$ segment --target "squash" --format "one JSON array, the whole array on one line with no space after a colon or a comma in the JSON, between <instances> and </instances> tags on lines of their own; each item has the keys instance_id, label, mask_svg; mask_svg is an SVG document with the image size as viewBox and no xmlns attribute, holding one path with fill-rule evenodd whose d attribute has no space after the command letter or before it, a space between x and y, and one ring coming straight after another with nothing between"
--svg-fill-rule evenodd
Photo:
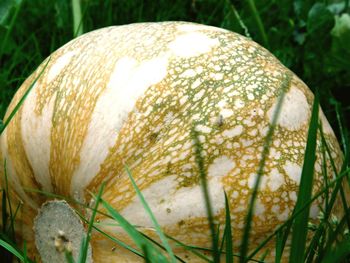
<instances>
[{"instance_id":1,"label":"squash","mask_svg":"<svg viewBox=\"0 0 350 263\"><path fill-rule=\"evenodd\" d=\"M54 262L50 251L59 254L57 263L65 257L60 248L71 232L84 232L84 225L70 207L75 208L88 217L90 210L78 207L72 202L58 201L30 189L35 189L67 197L89 205L94 200L91 193L97 193L103 181L107 184L101 197L133 224L140 226L143 232L155 238L151 222L138 199L125 169L125 164L130 167L133 177L165 233L186 244L211 248L211 240L195 154L193 131L197 132L201 147L215 222L223 226L225 222L224 189L229 201L235 245L241 236L248 206L266 136L275 113L276 106L284 86L286 91L260 186L253 217L250 247L255 247L290 216L296 201L314 95L305 84L266 50L254 42L238 34L219 28L185 22L163 22L159 23L141 23L103 28L78 37L54 52L20 87L8 109L6 119L33 82L34 86L14 118L1 136L1 148L2 164L6 158L6 166L12 197L22 203L16 222L16 232L27 244L29 255L38 257L44 242L46 252L41 252L42 261ZM136 262L142 259L107 239L93 230L89 262ZM320 111L323 130L337 168L341 166L342 156L337 140L324 114ZM96 219L103 230L127 242L128 238L104 214L98 214ZM323 188L322 162L319 137L313 193ZM323 199L319 198L311 205L310 220L316 222ZM189 261L196 261L196 257L180 248L174 247L175 252ZM70 244L73 256L77 256L79 245ZM328 174L332 176L329 159L327 160Z\"/></svg>"}]
</instances>

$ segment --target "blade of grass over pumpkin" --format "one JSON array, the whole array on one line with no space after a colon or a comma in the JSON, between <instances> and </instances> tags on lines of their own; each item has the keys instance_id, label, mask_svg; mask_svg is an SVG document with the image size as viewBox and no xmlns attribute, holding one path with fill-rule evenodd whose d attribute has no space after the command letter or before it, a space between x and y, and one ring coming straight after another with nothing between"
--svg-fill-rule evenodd
<instances>
[{"instance_id":1,"label":"blade of grass over pumpkin","mask_svg":"<svg viewBox=\"0 0 350 263\"><path fill-rule=\"evenodd\" d=\"M322 188L319 192L314 195L309 201L309 202L305 203L304 206L292 213L292 215L282 224L276 228L274 232L267 237L250 253L248 257L250 260L276 235L278 231L279 231L284 227L291 222L308 206L318 198L323 195L324 195L325 192L329 190L329 188ZM332 187L340 182L343 178L343 177L347 176L350 171L350 168L347 168L347 169L340 173L339 173L338 177L329 183L328 187Z\"/></svg>"},{"instance_id":2,"label":"blade of grass over pumpkin","mask_svg":"<svg viewBox=\"0 0 350 263\"><path fill-rule=\"evenodd\" d=\"M165 247L161 244L155 240L145 234L141 232L138 232L148 240L158 247L165 251L166 251ZM174 253L174 257L178 260L176 261L182 262L183 262L183 263L187 261L185 261L181 258L175 254ZM167 238L169 239L167 235L164 234L166 237Z\"/></svg>"},{"instance_id":3,"label":"blade of grass over pumpkin","mask_svg":"<svg viewBox=\"0 0 350 263\"><path fill-rule=\"evenodd\" d=\"M318 123L319 101L318 93L316 92L314 99L311 118L310 124L309 126L307 140L303 165L300 182L298 195L295 210L298 210L311 200L314 173L314 169L316 158L316 149L317 139ZM308 222L309 217L310 205L307 205L303 211L296 217L292 227L292 239L290 255L290 263L296 263L303 262L304 258L304 253L306 245L307 234L308 230L307 228Z\"/></svg>"},{"instance_id":4,"label":"blade of grass over pumpkin","mask_svg":"<svg viewBox=\"0 0 350 263\"><path fill-rule=\"evenodd\" d=\"M11 224L9 225L7 230L5 231L10 232L14 233L14 224L15 220L20 208L22 203L20 202L19 202L14 213L13 214L12 221L11 219ZM13 240L15 241L15 235L13 234Z\"/></svg>"},{"instance_id":5,"label":"blade of grass over pumpkin","mask_svg":"<svg viewBox=\"0 0 350 263\"><path fill-rule=\"evenodd\" d=\"M316 254L320 255L323 254L322 249L324 246L324 242L327 235L327 225L329 219L331 215L331 212L335 201L330 201L330 191L326 191L324 195L324 202L325 206L322 212L322 217L320 218L320 222L318 227L315 232L312 239L306 252L306 263L314 262L314 258ZM329 150L323 131L323 126L319 125L320 134L321 140L322 164L322 172L324 180L324 184L327 189L329 182L327 164L326 162L327 158L326 153L327 155L327 149ZM336 174L334 161L332 156L330 154L329 159L332 165L335 174ZM335 199L336 194L339 192L335 189L333 189L333 197L331 200ZM331 227L328 228L331 229Z\"/></svg>"},{"instance_id":6,"label":"blade of grass over pumpkin","mask_svg":"<svg viewBox=\"0 0 350 263\"><path fill-rule=\"evenodd\" d=\"M292 224L292 220L291 219L288 223L276 233L276 245L275 249L276 253L275 260L276 263L281 262L282 257L285 246L291 229Z\"/></svg>"},{"instance_id":7,"label":"blade of grass over pumpkin","mask_svg":"<svg viewBox=\"0 0 350 263\"><path fill-rule=\"evenodd\" d=\"M149 257L148 249L146 245L142 245L141 249L142 249L144 255L144 259L146 263L151 263L151 261L149 259L150 255Z\"/></svg>"},{"instance_id":8,"label":"blade of grass over pumpkin","mask_svg":"<svg viewBox=\"0 0 350 263\"><path fill-rule=\"evenodd\" d=\"M247 3L249 7L253 17L255 21L261 37L263 44L266 48L269 48L269 41L263 24L259 13L256 7L255 2L254 0L248 0Z\"/></svg>"},{"instance_id":9,"label":"blade of grass over pumpkin","mask_svg":"<svg viewBox=\"0 0 350 263\"><path fill-rule=\"evenodd\" d=\"M344 124L343 118L341 112L341 105L338 101L335 108L336 112L337 120L340 132L342 143L344 150L344 158L343 165L342 169L349 164L350 160L349 136L349 131L344 127L343 122ZM345 211L346 211L348 206L347 205L345 194L343 189L341 186L340 192L343 204L344 210ZM346 183L347 181L349 188L350 186L350 176L346 177ZM349 230L350 228L350 218L347 218L347 223Z\"/></svg>"},{"instance_id":10,"label":"blade of grass over pumpkin","mask_svg":"<svg viewBox=\"0 0 350 263\"><path fill-rule=\"evenodd\" d=\"M347 215L349 211L343 187L343 183L349 183L348 182L348 176L346 176L345 181L342 179L338 181L333 189L332 193L325 211L324 218L325 216L325 222L328 222L328 218L330 218L333 207L340 192L340 195L343 206L344 212L345 215ZM322 142L325 147L327 155L330 161L333 172L336 176L337 177L339 177L339 174L343 173L347 173L349 172L345 172L348 170L347 163L348 162L344 161L342 166L340 172L337 171L335 163L333 159L331 150L326 142L326 140L323 134L321 132L321 136ZM345 216L345 218L348 228L349 230L349 216ZM323 255L323 251L320 251L318 257L320 259Z\"/></svg>"},{"instance_id":11,"label":"blade of grass over pumpkin","mask_svg":"<svg viewBox=\"0 0 350 263\"><path fill-rule=\"evenodd\" d=\"M143 257L142 253L135 249L123 242L117 239L112 236L111 236L99 228L94 225L93 228L100 233L115 243L124 248L128 250L138 256Z\"/></svg>"},{"instance_id":12,"label":"blade of grass over pumpkin","mask_svg":"<svg viewBox=\"0 0 350 263\"><path fill-rule=\"evenodd\" d=\"M149 252L149 256L154 257L159 254L163 261L167 259L151 244L151 243L140 234L134 226L133 226L122 216L112 207L105 201L102 198L101 201L103 205L110 214L114 220L116 220L124 230L141 250L143 246L147 246L148 252Z\"/></svg>"},{"instance_id":13,"label":"blade of grass over pumpkin","mask_svg":"<svg viewBox=\"0 0 350 263\"><path fill-rule=\"evenodd\" d=\"M319 262L323 261L324 258L327 257L327 254L331 253L332 249L333 249L332 245L336 242L335 246L339 245L338 244L337 240L341 234L342 230L343 230L345 225L346 225L346 217L348 217L350 213L350 209L348 209L348 210L338 224L335 230L330 233L328 238L326 246L323 248L322 253L323 254L318 254L318 257L317 257L315 262ZM349 239L349 237L344 237L347 239Z\"/></svg>"},{"instance_id":14,"label":"blade of grass over pumpkin","mask_svg":"<svg viewBox=\"0 0 350 263\"><path fill-rule=\"evenodd\" d=\"M203 254L197 251L198 250L205 250L207 249L197 247L189 246L174 238L170 236L166 235L168 239L172 240L173 241L178 245L184 248L193 254L202 259L206 261L207 262L212 262L212 260L207 257Z\"/></svg>"},{"instance_id":15,"label":"blade of grass over pumpkin","mask_svg":"<svg viewBox=\"0 0 350 263\"><path fill-rule=\"evenodd\" d=\"M217 247L219 255L223 254L222 253L222 247L220 241L220 224L215 225L216 227L216 238L217 236L216 242L217 242L215 246Z\"/></svg>"},{"instance_id":16,"label":"blade of grass over pumpkin","mask_svg":"<svg viewBox=\"0 0 350 263\"><path fill-rule=\"evenodd\" d=\"M336 177L340 175L339 174L347 170L348 168L347 162L348 161L344 160L341 168L340 171L337 171L337 168L335 164L334 160L332 156L332 152L327 143L325 138L323 134L321 132L321 138L322 142L325 147L327 155L329 159L332 169L332 170ZM343 192L342 183L340 180L335 187L335 189L339 188L341 190L342 200L346 199L345 198L345 193ZM329 206L332 208L335 200L335 197L338 193L339 192L334 190L332 193L333 199L330 199L334 201L329 201ZM346 207L348 205L344 205L344 210L347 210ZM348 177L345 178L348 179ZM348 225L349 227L349 222Z\"/></svg>"},{"instance_id":17,"label":"blade of grass over pumpkin","mask_svg":"<svg viewBox=\"0 0 350 263\"><path fill-rule=\"evenodd\" d=\"M266 249L262 255L261 254L260 260L261 262L265 262L265 259L268 254L270 251L268 248L267 251Z\"/></svg>"},{"instance_id":18,"label":"blade of grass over pumpkin","mask_svg":"<svg viewBox=\"0 0 350 263\"><path fill-rule=\"evenodd\" d=\"M29 260L27 254L27 244L26 246L27 242L25 240L23 243L23 257L25 262L29 262Z\"/></svg>"},{"instance_id":19,"label":"blade of grass over pumpkin","mask_svg":"<svg viewBox=\"0 0 350 263\"><path fill-rule=\"evenodd\" d=\"M226 263L232 263L234 262L233 253L232 231L231 224L231 217L229 203L228 198L226 192L225 193L225 235L225 239L226 259Z\"/></svg>"},{"instance_id":20,"label":"blade of grass over pumpkin","mask_svg":"<svg viewBox=\"0 0 350 263\"><path fill-rule=\"evenodd\" d=\"M321 245L321 242L326 232L326 229L324 220L322 218L322 220L319 224L314 235L313 236L312 240L310 242L309 246L307 247L305 255L306 255L306 263L309 263L314 262L314 258L317 252L317 251Z\"/></svg>"},{"instance_id":21,"label":"blade of grass over pumpkin","mask_svg":"<svg viewBox=\"0 0 350 263\"><path fill-rule=\"evenodd\" d=\"M276 233L276 237L275 254L275 263L280 263L283 251L283 240L284 232L282 228L281 230Z\"/></svg>"},{"instance_id":22,"label":"blade of grass over pumpkin","mask_svg":"<svg viewBox=\"0 0 350 263\"><path fill-rule=\"evenodd\" d=\"M289 72L285 74L285 75L283 80L281 84L280 91L281 92L277 101L277 105L275 109L271 123L264 141L263 149L259 163L256 179L252 192L249 205L248 210L245 221L245 227L243 232L241 245L240 248L240 262L244 263L251 258L246 258L248 251L249 237L253 218L254 208L261 179L262 175L263 176L266 159L269 153L270 147L279 114L282 106L285 94L289 87L291 79L291 73Z\"/></svg>"},{"instance_id":23,"label":"blade of grass over pumpkin","mask_svg":"<svg viewBox=\"0 0 350 263\"><path fill-rule=\"evenodd\" d=\"M187 245L170 236L166 236L169 237L167 238L173 241L182 247L183 247L192 253L196 255L204 260L208 262L213 262L212 260L207 257L203 254L198 252L199 251L208 251L212 252L212 249L205 248L196 246L193 246ZM259 260L252 257L250 258L250 262L264 263L264 261ZM235 257L239 258L241 256L238 254L233 253L233 257ZM225 253L224 251L223 253Z\"/></svg>"},{"instance_id":24,"label":"blade of grass over pumpkin","mask_svg":"<svg viewBox=\"0 0 350 263\"><path fill-rule=\"evenodd\" d=\"M166 251L165 247L160 244L160 243L148 236L141 232L139 233L144 236L147 239L157 246L161 248L161 249ZM175 254L174 253L174 257L179 261L185 263L185 261L181 258Z\"/></svg>"},{"instance_id":25,"label":"blade of grass over pumpkin","mask_svg":"<svg viewBox=\"0 0 350 263\"><path fill-rule=\"evenodd\" d=\"M5 120L0 128L0 135L1 135L8 125L19 109L30 92L38 80L42 75L46 68L50 60L50 58L49 56L43 68L38 75L31 84L12 111L6 120Z\"/></svg>"},{"instance_id":26,"label":"blade of grass over pumpkin","mask_svg":"<svg viewBox=\"0 0 350 263\"><path fill-rule=\"evenodd\" d=\"M66 262L69 263L75 263L74 259L71 252L70 252L66 250L65 249L65 254Z\"/></svg>"},{"instance_id":27,"label":"blade of grass over pumpkin","mask_svg":"<svg viewBox=\"0 0 350 263\"><path fill-rule=\"evenodd\" d=\"M209 195L209 191L207 183L207 175L204 164L204 159L202 155L202 145L199 139L199 135L195 128L194 124L191 133L194 142L195 152L195 160L198 167L201 185L202 190L204 197L205 204L206 208L211 235L212 241L213 258L214 262L220 262L220 256L218 244L218 238L216 235L214 220L213 215L213 211Z\"/></svg>"},{"instance_id":28,"label":"blade of grass over pumpkin","mask_svg":"<svg viewBox=\"0 0 350 263\"><path fill-rule=\"evenodd\" d=\"M347 202L346 195L343 188L342 182L339 182L339 190L342 203L343 207L343 210L346 211L348 210L348 206ZM349 230L350 228L350 218L347 218L347 224ZM346 181L345 184L347 181L346 179Z\"/></svg>"},{"instance_id":29,"label":"blade of grass over pumpkin","mask_svg":"<svg viewBox=\"0 0 350 263\"><path fill-rule=\"evenodd\" d=\"M322 218L320 218L320 222L312 237L311 241L310 241L305 253L305 259L306 263L310 263L314 261L314 257L318 248L319 248L320 245L320 241L321 243L323 238L322 238L326 231L326 220L328 216L324 214L328 211L329 204L329 191L327 191L324 195L324 203L325 207L324 207L323 211L321 206L321 208ZM323 181L326 188L328 185L328 176L326 160L326 149L324 143L325 143L322 125L319 125L320 136L321 138L321 142L320 149L321 147L322 169Z\"/></svg>"},{"instance_id":30,"label":"blade of grass over pumpkin","mask_svg":"<svg viewBox=\"0 0 350 263\"><path fill-rule=\"evenodd\" d=\"M82 248L80 251L80 252L78 260L79 263L85 263L86 261L88 252L89 244L91 238L91 234L92 228L101 199L102 194L105 184L105 182L102 182L98 193L95 199L95 205L93 210L92 215L89 222L88 229L86 235L86 237L83 237L82 244Z\"/></svg>"},{"instance_id":31,"label":"blade of grass over pumpkin","mask_svg":"<svg viewBox=\"0 0 350 263\"><path fill-rule=\"evenodd\" d=\"M319 126L320 130L321 144L322 162L322 173L325 187L327 187L329 182L327 164L327 144L326 140L324 136L323 127L322 125ZM325 201L324 200L325 205L325 209L326 211L329 204L329 192L326 192L324 197ZM330 158L333 162L334 163L332 156L330 156Z\"/></svg>"},{"instance_id":32,"label":"blade of grass over pumpkin","mask_svg":"<svg viewBox=\"0 0 350 263\"><path fill-rule=\"evenodd\" d=\"M157 233L163 244L170 257L171 262L176 262L176 260L174 256L174 254L161 228L154 215L146 201L143 195L136 184L135 180L134 180L130 170L128 166L125 166L125 169L134 188L144 208L152 222L155 228Z\"/></svg>"},{"instance_id":33,"label":"blade of grass over pumpkin","mask_svg":"<svg viewBox=\"0 0 350 263\"><path fill-rule=\"evenodd\" d=\"M343 118L341 112L341 103L337 101L335 103L335 108L337 121L341 137L342 144L345 156L345 163L348 163L349 161L349 156L350 152L349 147L349 137L348 130L344 128L343 122Z\"/></svg>"}]
</instances>

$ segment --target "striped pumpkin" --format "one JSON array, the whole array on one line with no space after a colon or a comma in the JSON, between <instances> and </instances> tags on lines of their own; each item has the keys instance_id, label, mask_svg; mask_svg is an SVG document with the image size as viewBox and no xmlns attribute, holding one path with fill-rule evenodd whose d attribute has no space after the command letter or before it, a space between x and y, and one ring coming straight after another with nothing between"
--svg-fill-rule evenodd
<instances>
[{"instance_id":1,"label":"striped pumpkin","mask_svg":"<svg viewBox=\"0 0 350 263\"><path fill-rule=\"evenodd\" d=\"M89 205L92 199L91 193L97 193L102 182L107 182L102 197L133 224L141 226L144 232L154 237L149 228L153 226L137 197L125 169L126 163L130 168L133 176L165 233L187 244L211 248L211 242L195 153L193 130L197 133L202 146L202 153L216 224L225 225L224 189L228 196L231 213L235 246L240 238L266 135L274 115L279 96L285 86L286 93L280 112L255 207L250 247L255 247L290 215L296 202L302 167L313 98L313 94L305 84L266 50L251 40L223 29L185 22L164 22L160 23L143 23L105 28L88 33L71 41L53 53L21 86L9 107L6 118L37 77L40 76L19 110L1 137L1 162L5 161L13 202L22 202L16 223L17 234L26 242L31 256L39 257L35 242L33 224L40 208L51 197L31 191L31 188L72 198ZM134 262L141 259L94 231L91 240L93 262ZM320 113L323 129L337 167L341 166L341 153L336 137L321 110ZM105 216L100 214L96 216L102 229L127 242L127 237ZM318 147L313 194L323 188L322 157ZM323 199L319 198L311 206L310 219L316 221ZM188 260L196 260L190 254L176 247L174 251ZM87 217L89 211L70 203Z\"/></svg>"}]
</instances>

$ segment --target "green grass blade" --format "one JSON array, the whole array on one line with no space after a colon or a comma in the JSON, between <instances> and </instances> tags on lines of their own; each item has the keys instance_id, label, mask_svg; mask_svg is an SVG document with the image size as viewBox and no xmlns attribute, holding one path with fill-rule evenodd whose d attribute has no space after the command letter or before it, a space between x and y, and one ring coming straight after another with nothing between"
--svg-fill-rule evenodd
<instances>
[{"instance_id":1,"label":"green grass blade","mask_svg":"<svg viewBox=\"0 0 350 263\"><path fill-rule=\"evenodd\" d=\"M343 262L348 262L350 254L350 240L348 239L341 242L341 243L336 246L334 250L330 251L326 255L322 263L326 263Z\"/></svg>"},{"instance_id":2,"label":"green grass blade","mask_svg":"<svg viewBox=\"0 0 350 263\"><path fill-rule=\"evenodd\" d=\"M306 263L310 263L314 262L314 258L321 244L319 243L323 241L323 236L325 233L324 221L322 219L322 221L317 228L315 233L306 251Z\"/></svg>"},{"instance_id":3,"label":"green grass blade","mask_svg":"<svg viewBox=\"0 0 350 263\"><path fill-rule=\"evenodd\" d=\"M287 240L291 229L292 223L292 219L290 222L289 220L287 224L276 233L276 245L275 249L276 253L275 260L276 263L281 262L283 251L285 247Z\"/></svg>"},{"instance_id":4,"label":"green grass blade","mask_svg":"<svg viewBox=\"0 0 350 263\"><path fill-rule=\"evenodd\" d=\"M254 0L248 0L247 2L252 14L255 21L257 25L257 27L261 36L262 41L264 46L267 48L269 48L269 41L263 24L259 13L256 7L255 2Z\"/></svg>"},{"instance_id":5,"label":"green grass blade","mask_svg":"<svg viewBox=\"0 0 350 263\"><path fill-rule=\"evenodd\" d=\"M26 246L27 242L25 240L23 243L23 254L24 262L29 262L29 260L27 254L27 244Z\"/></svg>"},{"instance_id":6,"label":"green grass blade","mask_svg":"<svg viewBox=\"0 0 350 263\"><path fill-rule=\"evenodd\" d=\"M22 251L18 249L13 245L2 239L0 239L0 246L1 246L11 253L16 257L22 262L32 262L32 261L28 259L24 256Z\"/></svg>"},{"instance_id":7,"label":"green grass blade","mask_svg":"<svg viewBox=\"0 0 350 263\"><path fill-rule=\"evenodd\" d=\"M97 211L98 211L98 207L100 203L102 194L105 184L103 181L95 200L95 205L93 210L92 215L89 221L88 229L86 235L86 237L83 237L82 244L82 248L81 248L78 260L79 263L85 263L87 258L89 243L91 239L91 233L96 215Z\"/></svg>"},{"instance_id":8,"label":"green grass blade","mask_svg":"<svg viewBox=\"0 0 350 263\"><path fill-rule=\"evenodd\" d=\"M243 21L243 20L239 14L234 4L229 0L225 0L227 5L231 6L230 7L230 9L234 15L240 26L243 30L244 31L244 35L249 38L252 39L250 34L248 28Z\"/></svg>"},{"instance_id":9,"label":"green grass blade","mask_svg":"<svg viewBox=\"0 0 350 263\"><path fill-rule=\"evenodd\" d=\"M103 235L107 238L109 239L120 246L128 250L138 256L143 257L142 253L132 247L121 241L108 234L99 228L95 226L93 226L94 229Z\"/></svg>"},{"instance_id":10,"label":"green grass blade","mask_svg":"<svg viewBox=\"0 0 350 263\"><path fill-rule=\"evenodd\" d=\"M306 263L310 263L314 262L314 258L317 253L320 257L323 254L322 249L324 246L325 237L327 234L327 230L326 226L328 222L334 202L330 202L330 191L326 191L324 195L324 208L322 212L322 217L319 224L307 249L306 254ZM327 155L326 157L328 146L326 140L324 136L322 125L319 126L320 132L321 142L322 164L322 173L324 181L324 185L327 189L329 182L327 164L326 159L327 161ZM334 168L334 162L331 155L329 155L330 160ZM337 190L333 190L333 194L337 193Z\"/></svg>"},{"instance_id":11,"label":"green grass blade","mask_svg":"<svg viewBox=\"0 0 350 263\"><path fill-rule=\"evenodd\" d=\"M229 203L226 192L225 193L225 219L226 217L225 224L225 239L226 259L226 263L232 263L234 262L233 251L232 233L231 222L231 216L230 212Z\"/></svg>"},{"instance_id":12,"label":"green grass blade","mask_svg":"<svg viewBox=\"0 0 350 263\"><path fill-rule=\"evenodd\" d=\"M43 68L38 75L31 84L12 111L8 117L1 126L0 129L0 135L1 135L8 125L19 109L30 92L35 85L38 80L42 75L46 68L50 60L50 57L49 57L46 62Z\"/></svg>"},{"instance_id":13,"label":"green grass blade","mask_svg":"<svg viewBox=\"0 0 350 263\"><path fill-rule=\"evenodd\" d=\"M133 226L122 216L112 207L105 201L102 198L101 201L103 205L110 214L114 220L116 220L123 229L131 238L140 249L142 250L144 246L147 246L148 251L147 249L148 254L147 255L153 258L157 255L158 255L157 259L160 257L163 262L166 262L166 258L146 239L138 232L134 226Z\"/></svg>"},{"instance_id":14,"label":"green grass blade","mask_svg":"<svg viewBox=\"0 0 350 263\"><path fill-rule=\"evenodd\" d=\"M192 130L192 137L194 141L195 151L195 158L199 171L200 179L206 207L209 224L211 234L212 242L213 258L214 262L220 262L220 256L218 244L218 238L216 234L214 221L213 214L212 210L213 211L209 195L209 193L206 176L207 176L204 166L204 160L202 154L202 146L199 140L199 135L195 128L195 126Z\"/></svg>"},{"instance_id":15,"label":"green grass blade","mask_svg":"<svg viewBox=\"0 0 350 263\"><path fill-rule=\"evenodd\" d=\"M329 178L327 166L327 146L328 146L324 135L323 128L322 124L321 123L320 128L321 144L322 162L322 173L325 187L327 187L329 183ZM325 207L324 209L326 210L329 204L329 193L327 192L324 197L325 201ZM330 158L334 166L334 161L331 155ZM337 173L337 171L333 171L336 173Z\"/></svg>"},{"instance_id":16,"label":"green grass blade","mask_svg":"<svg viewBox=\"0 0 350 263\"><path fill-rule=\"evenodd\" d=\"M248 257L250 260L276 235L278 231L285 227L293 221L304 209L318 198L323 195L325 194L325 192L329 190L328 188L324 188L321 190L311 198L311 200L298 210L295 210L291 216L286 220L286 222L277 227L275 231L266 238L250 253ZM348 175L350 171L350 167L339 174L337 178L330 182L328 187L332 187L335 185L339 184L343 178L344 177Z\"/></svg>"},{"instance_id":17,"label":"green grass blade","mask_svg":"<svg viewBox=\"0 0 350 263\"><path fill-rule=\"evenodd\" d=\"M141 232L140 232L143 236L154 244L159 247L163 250L166 250L164 246L163 246L158 242L150 237ZM185 262L182 258L181 258L178 256L174 254L174 257L180 262L186 263ZM168 239L167 235L166 236Z\"/></svg>"},{"instance_id":18,"label":"green grass blade","mask_svg":"<svg viewBox=\"0 0 350 263\"><path fill-rule=\"evenodd\" d=\"M144 259L146 263L152 263L149 258L150 256L149 257L148 247L146 245L142 245L141 249L142 249L144 255Z\"/></svg>"},{"instance_id":19,"label":"green grass blade","mask_svg":"<svg viewBox=\"0 0 350 263\"><path fill-rule=\"evenodd\" d=\"M296 204L295 209L298 210L311 200L313 180L314 171L314 167L316 159L316 153L315 155L317 139L318 123L319 101L318 95L316 92L313 104L311 119L309 127L304 159L304 163L301 176L298 196ZM290 263L298 263L303 262L304 258L304 253L306 245L307 234L308 230L307 228L309 216L310 205L307 205L303 211L296 217L292 229L292 240L290 256Z\"/></svg>"},{"instance_id":20,"label":"green grass blade","mask_svg":"<svg viewBox=\"0 0 350 263\"><path fill-rule=\"evenodd\" d=\"M347 205L344 191L343 187L343 183L347 183L346 177L344 182L342 177L336 184L332 191L327 205L325 209L323 221L328 224L329 219L331 215L332 210L338 196L340 195L344 210L344 214L346 215L343 219L347 224L349 230L349 210ZM334 234L331 226L328 226L328 232L332 232L327 234L328 240L325 240L322 238L322 244L319 245L321 249L318 252L316 260L319 263L324 256L326 250L328 251L333 242L332 236L337 236L338 227ZM340 178L333 159L331 150L328 145L324 137L323 133L321 133L321 138L332 167L333 171L337 178ZM347 174L349 169L347 167L347 163L345 160L341 168L340 174L344 173ZM317 231L322 231L320 227ZM326 242L324 247L323 243Z\"/></svg>"},{"instance_id":21,"label":"green grass blade","mask_svg":"<svg viewBox=\"0 0 350 263\"><path fill-rule=\"evenodd\" d=\"M276 239L275 252L276 250L275 261L273 262L277 263L280 263L283 251L283 238L284 232L282 228L281 230L276 233Z\"/></svg>"},{"instance_id":22,"label":"green grass blade","mask_svg":"<svg viewBox=\"0 0 350 263\"><path fill-rule=\"evenodd\" d=\"M131 182L144 208L151 220L154 226L156 231L164 246L170 257L171 262L176 262L176 260L174 256L174 254L161 228L154 215L146 201L143 195L136 184L135 180L134 180L130 170L127 165L125 168Z\"/></svg>"},{"instance_id":23,"label":"green grass blade","mask_svg":"<svg viewBox=\"0 0 350 263\"><path fill-rule=\"evenodd\" d=\"M65 249L65 254L66 262L69 263L75 263L74 259L71 252L66 250Z\"/></svg>"},{"instance_id":24,"label":"green grass blade","mask_svg":"<svg viewBox=\"0 0 350 263\"><path fill-rule=\"evenodd\" d=\"M278 99L276 108L273 114L273 118L264 142L263 149L261 157L258 168L256 180L253 189L251 196L249 205L248 210L245 221L245 227L243 232L241 245L240 248L240 262L245 263L248 259L246 257L248 252L249 238L253 216L254 208L261 179L262 175L263 176L266 159L269 153L270 146L273 136L279 114L281 108L284 100L285 93L288 89L290 85L291 77L291 72L287 72L281 84L280 91L281 93Z\"/></svg>"},{"instance_id":25,"label":"green grass blade","mask_svg":"<svg viewBox=\"0 0 350 263\"><path fill-rule=\"evenodd\" d=\"M341 105L338 101L338 103L336 103L336 115L339 128L345 157L344 158L343 167L344 167L349 164L350 160L349 137L349 132L343 125L341 110ZM344 211L347 211L347 203L345 195L343 188L340 188L340 192L342 201L343 203ZM347 218L347 223L349 230L350 228L350 218ZM348 176L346 180L350 187L350 177Z\"/></svg>"},{"instance_id":26,"label":"green grass blade","mask_svg":"<svg viewBox=\"0 0 350 263\"><path fill-rule=\"evenodd\" d=\"M338 125L340 132L342 144L345 156L345 158L344 158L346 163L349 163L350 154L349 151L349 136L347 128L346 130L343 124L341 110L341 104L338 102L336 102L335 105L336 116Z\"/></svg>"},{"instance_id":27,"label":"green grass blade","mask_svg":"<svg viewBox=\"0 0 350 263\"><path fill-rule=\"evenodd\" d=\"M166 236L169 237L167 238L173 241L178 245L184 248L193 254L207 262L212 262L212 260L207 257L203 254L197 251L198 250L205 250L207 249L202 249L197 247L189 246L174 238L170 236Z\"/></svg>"},{"instance_id":28,"label":"green grass blade","mask_svg":"<svg viewBox=\"0 0 350 263\"><path fill-rule=\"evenodd\" d=\"M322 251L322 254L319 254L316 260L316 262L321 262L326 256L327 258L327 254L331 253L332 249L332 246L335 242L335 246L339 245L337 244L338 240L337 240L341 234L342 230L343 230L345 225L346 225L346 216L347 218L350 214L350 209L348 209L343 217L338 224L335 230L330 233L329 234L328 238L327 243L324 247ZM350 236L345 237L348 239L349 237Z\"/></svg>"},{"instance_id":29,"label":"green grass blade","mask_svg":"<svg viewBox=\"0 0 350 263\"><path fill-rule=\"evenodd\" d=\"M14 259L14 255L4 247L2 246L0 246L0 262L15 262ZM0 233L0 240L4 240L2 241L6 242L10 244L14 244L13 243L5 233L1 232Z\"/></svg>"},{"instance_id":30,"label":"green grass blade","mask_svg":"<svg viewBox=\"0 0 350 263\"><path fill-rule=\"evenodd\" d=\"M81 4L80 0L72 0L72 4L73 22L73 36L75 37L79 36L83 34L83 22L82 18L83 18L81 10Z\"/></svg>"},{"instance_id":31,"label":"green grass blade","mask_svg":"<svg viewBox=\"0 0 350 263\"><path fill-rule=\"evenodd\" d=\"M14 225L15 219L17 215L22 204L23 203L19 202L14 213L13 214L11 221L11 223L6 230L7 232L7 233L12 231L13 234L14 232ZM15 238L13 238L14 240L15 242Z\"/></svg>"}]
</instances>

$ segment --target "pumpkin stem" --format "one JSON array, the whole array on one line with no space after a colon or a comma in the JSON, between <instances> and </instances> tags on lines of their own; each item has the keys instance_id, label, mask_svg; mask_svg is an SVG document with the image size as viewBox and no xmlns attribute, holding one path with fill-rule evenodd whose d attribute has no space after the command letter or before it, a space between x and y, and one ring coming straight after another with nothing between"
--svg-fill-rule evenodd
<instances>
[{"instance_id":1,"label":"pumpkin stem","mask_svg":"<svg viewBox=\"0 0 350 263\"><path fill-rule=\"evenodd\" d=\"M43 263L57 263L66 262L66 254L70 254L73 258L76 263L81 252L81 243L86 237L86 232L82 222L77 214L66 201L60 200L47 201L42 205L37 216L34 221L35 243ZM87 258L86 262L91 263L93 262L92 257L91 246L89 245L87 253Z\"/></svg>"}]
</instances>

